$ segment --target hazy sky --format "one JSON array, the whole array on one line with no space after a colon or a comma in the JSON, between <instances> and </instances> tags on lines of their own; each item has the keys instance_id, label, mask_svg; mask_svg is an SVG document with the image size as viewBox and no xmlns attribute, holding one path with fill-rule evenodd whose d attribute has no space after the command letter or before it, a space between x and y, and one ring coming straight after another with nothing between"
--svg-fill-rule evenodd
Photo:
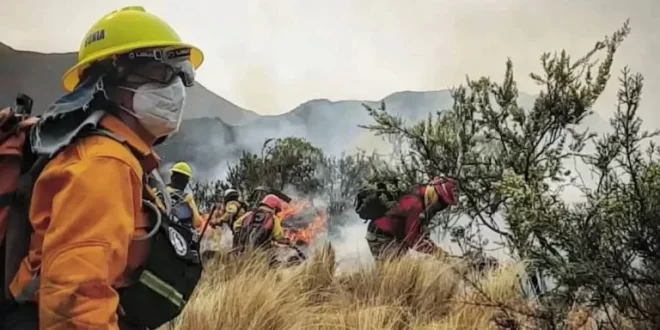
<instances>
[{"instance_id":1,"label":"hazy sky","mask_svg":"<svg viewBox=\"0 0 660 330\"><path fill-rule=\"evenodd\" d=\"M501 77L507 55L512 58L523 90L533 93L538 90L527 77L528 72L539 70L538 58L542 52L566 49L573 55L583 54L600 38L618 28L626 18L631 17L633 33L623 46L615 64L618 71L625 63L646 75L645 111L652 119L660 119L654 110L660 101L660 69L656 63L660 60L660 0L457 0L453 1L437 0L198 0L175 1L167 0L0 0L0 40L16 48L48 52L65 52L77 50L84 33L102 15L122 6L139 4L171 23L184 40L197 45L205 52L206 61L198 73L199 81L211 90L237 104L262 114L283 113L312 98L378 100L395 91L444 89L463 82L466 74ZM606 96L599 104L601 112L611 111L616 84L611 84Z\"/></svg>"}]
</instances>

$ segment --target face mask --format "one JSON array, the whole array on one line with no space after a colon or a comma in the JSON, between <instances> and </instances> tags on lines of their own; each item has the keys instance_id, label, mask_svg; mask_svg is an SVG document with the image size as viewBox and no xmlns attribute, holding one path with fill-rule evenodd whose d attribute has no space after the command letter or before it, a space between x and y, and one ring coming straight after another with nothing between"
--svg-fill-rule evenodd
<instances>
[{"instance_id":1,"label":"face mask","mask_svg":"<svg viewBox=\"0 0 660 330\"><path fill-rule=\"evenodd\" d=\"M136 117L147 131L156 137L160 137L167 136L177 131L181 122L186 95L185 87L181 79L177 78L172 84L164 86L157 83L148 83L140 86L136 89L120 86L118 87L133 92L133 111L127 111Z\"/></svg>"}]
</instances>

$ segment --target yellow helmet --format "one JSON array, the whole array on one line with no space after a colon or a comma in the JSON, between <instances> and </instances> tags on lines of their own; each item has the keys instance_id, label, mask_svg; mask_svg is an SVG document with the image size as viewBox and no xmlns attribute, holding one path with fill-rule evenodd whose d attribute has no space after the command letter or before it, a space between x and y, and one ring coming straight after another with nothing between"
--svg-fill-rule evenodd
<instances>
[{"instance_id":1,"label":"yellow helmet","mask_svg":"<svg viewBox=\"0 0 660 330\"><path fill-rule=\"evenodd\" d=\"M64 89L70 92L78 85L80 76L85 69L94 62L106 59L114 55L124 54L136 49L154 47L162 47L191 48L190 61L196 70L203 61L203 53L197 48L191 45L183 43L172 27L156 16L147 12L140 6L132 6L116 10L104 16L89 29L81 43L78 53L78 62L63 75L62 82Z\"/></svg>"},{"instance_id":2,"label":"yellow helmet","mask_svg":"<svg viewBox=\"0 0 660 330\"><path fill-rule=\"evenodd\" d=\"M177 162L170 170L170 174L174 173L174 172L182 174L192 178L192 170L190 166L185 162Z\"/></svg>"}]
</instances>

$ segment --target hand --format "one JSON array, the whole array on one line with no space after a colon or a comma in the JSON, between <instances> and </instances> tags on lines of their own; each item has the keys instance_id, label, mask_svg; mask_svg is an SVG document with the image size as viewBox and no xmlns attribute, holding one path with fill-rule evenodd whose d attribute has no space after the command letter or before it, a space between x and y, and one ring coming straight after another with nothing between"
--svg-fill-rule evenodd
<instances>
[{"instance_id":1,"label":"hand","mask_svg":"<svg viewBox=\"0 0 660 330\"><path fill-rule=\"evenodd\" d=\"M210 222L212 226L218 227L222 226L222 225L224 222L220 220L222 219L216 218L211 218Z\"/></svg>"},{"instance_id":2,"label":"hand","mask_svg":"<svg viewBox=\"0 0 660 330\"><path fill-rule=\"evenodd\" d=\"M20 129L28 128L38 122L39 118L34 116L30 116L30 117L25 118L19 122L18 127ZM3 109L0 109L0 126L12 115L11 108L7 107Z\"/></svg>"},{"instance_id":3,"label":"hand","mask_svg":"<svg viewBox=\"0 0 660 330\"><path fill-rule=\"evenodd\" d=\"M37 117L29 117L29 118L22 120L19 124L19 128L21 129L33 126L34 125L39 121L39 118Z\"/></svg>"},{"instance_id":4,"label":"hand","mask_svg":"<svg viewBox=\"0 0 660 330\"><path fill-rule=\"evenodd\" d=\"M5 107L7 108L0 109L0 124L4 122L9 116L11 112L9 107Z\"/></svg>"}]
</instances>

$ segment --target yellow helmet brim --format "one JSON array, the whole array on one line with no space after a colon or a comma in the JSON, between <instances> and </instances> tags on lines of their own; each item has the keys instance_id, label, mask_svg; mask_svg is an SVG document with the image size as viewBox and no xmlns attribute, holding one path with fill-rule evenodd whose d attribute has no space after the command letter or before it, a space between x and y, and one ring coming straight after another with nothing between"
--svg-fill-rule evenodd
<instances>
[{"instance_id":1,"label":"yellow helmet brim","mask_svg":"<svg viewBox=\"0 0 660 330\"><path fill-rule=\"evenodd\" d=\"M170 174L175 173L179 173L186 176L191 177L192 177L191 173L189 173L183 170L175 169L171 169L170 172Z\"/></svg>"}]
</instances>

